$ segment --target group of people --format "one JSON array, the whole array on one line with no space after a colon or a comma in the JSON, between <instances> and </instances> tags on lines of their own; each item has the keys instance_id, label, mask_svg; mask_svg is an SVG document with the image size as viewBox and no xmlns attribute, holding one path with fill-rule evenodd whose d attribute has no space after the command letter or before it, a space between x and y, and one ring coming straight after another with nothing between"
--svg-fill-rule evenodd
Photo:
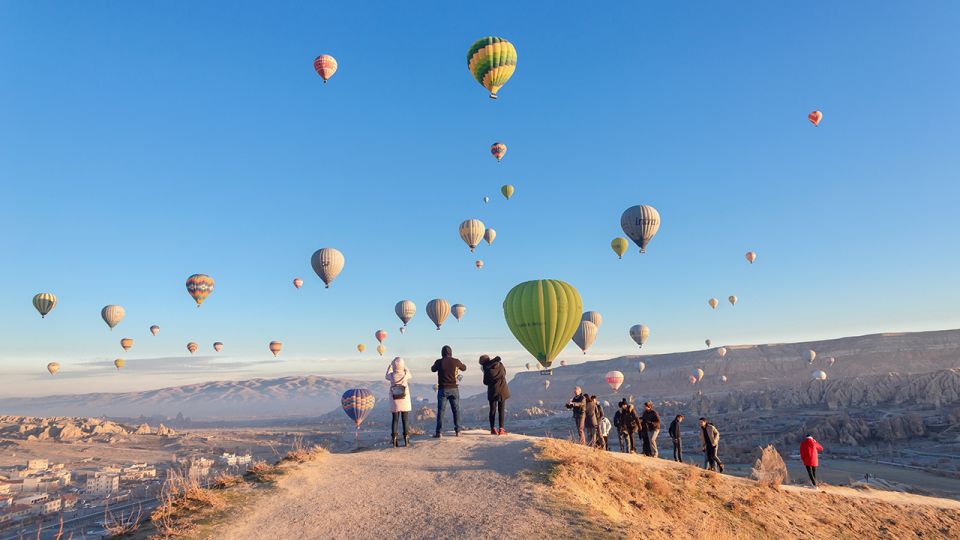
<instances>
[{"instance_id":1,"label":"group of people","mask_svg":"<svg viewBox=\"0 0 960 540\"><path fill-rule=\"evenodd\" d=\"M582 387L576 386L572 397L565 405L572 413L579 443L609 451L608 436L613 427L617 430L620 452L636 453L635 435L639 435L642 455L659 458L658 439L661 429L661 417L650 400L644 403L642 412L638 413L634 405L624 398L619 403L612 422L606 417L601 401L596 396L583 393ZM445 345L430 370L438 376L438 407L434 438L442 437L445 410L448 402L452 411L456 436L460 436L462 429L459 398L459 374L468 368L458 359L454 357L450 346ZM504 435L505 405L510 396L505 368L499 356L492 358L484 354L478 358L489 403L489 426L492 435ZM397 357L388 366L386 378L390 383L392 422L391 438L394 447L398 447L401 434L398 429L402 424L402 439L405 445L409 445L408 414L413 409L408 387L411 376L402 358ZM716 426L702 416L699 420L700 437L704 454L704 468L722 473L725 467L719 456L720 433ZM823 452L823 447L809 434L800 445L800 454L813 487L817 485L818 452ZM685 417L678 413L669 425L668 432L673 444L673 461L683 462L681 426Z\"/></svg>"}]
</instances>

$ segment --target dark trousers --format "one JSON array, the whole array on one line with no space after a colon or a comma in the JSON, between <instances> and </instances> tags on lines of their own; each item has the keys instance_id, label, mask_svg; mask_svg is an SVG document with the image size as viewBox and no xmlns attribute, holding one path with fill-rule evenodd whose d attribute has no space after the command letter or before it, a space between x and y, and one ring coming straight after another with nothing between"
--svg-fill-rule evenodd
<instances>
[{"instance_id":1,"label":"dark trousers","mask_svg":"<svg viewBox=\"0 0 960 540\"><path fill-rule=\"evenodd\" d=\"M673 440L673 459L678 462L683 462L682 449L682 443L681 439L677 438Z\"/></svg>"},{"instance_id":2,"label":"dark trousers","mask_svg":"<svg viewBox=\"0 0 960 540\"><path fill-rule=\"evenodd\" d=\"M504 422L505 400L501 399L489 400L489 422L491 430L495 430L495 422L497 418L497 414L499 414L499 428L503 430Z\"/></svg>"},{"instance_id":3,"label":"dark trousers","mask_svg":"<svg viewBox=\"0 0 960 540\"><path fill-rule=\"evenodd\" d=\"M575 413L573 417L577 430L578 442L581 444L586 444L585 433L584 434L585 418L586 418L584 414L579 414L579 415Z\"/></svg>"},{"instance_id":4,"label":"dark trousers","mask_svg":"<svg viewBox=\"0 0 960 540\"><path fill-rule=\"evenodd\" d=\"M718 447L707 445L705 448L705 468L711 470L715 470L719 469L722 473L723 464L718 456Z\"/></svg>"},{"instance_id":5,"label":"dark trousers","mask_svg":"<svg viewBox=\"0 0 960 540\"><path fill-rule=\"evenodd\" d=\"M596 438L598 435L598 427L596 424L586 423L584 425L585 444L592 447L596 445Z\"/></svg>"},{"instance_id":6,"label":"dark trousers","mask_svg":"<svg viewBox=\"0 0 960 540\"><path fill-rule=\"evenodd\" d=\"M619 432L620 444L620 448L621 452L627 453L631 453L635 451L634 435L634 431L623 430Z\"/></svg>"},{"instance_id":7,"label":"dark trousers","mask_svg":"<svg viewBox=\"0 0 960 540\"><path fill-rule=\"evenodd\" d=\"M806 465L805 467L809 477L813 485L816 486L817 484L816 474L817 466L812 466Z\"/></svg>"},{"instance_id":8,"label":"dark trousers","mask_svg":"<svg viewBox=\"0 0 960 540\"><path fill-rule=\"evenodd\" d=\"M440 388L438 391L438 410L436 426L436 433L439 434L442 432L443 419L447 401L449 401L452 410L456 432L459 433L461 429L459 403L459 388Z\"/></svg>"},{"instance_id":9,"label":"dark trousers","mask_svg":"<svg viewBox=\"0 0 960 540\"><path fill-rule=\"evenodd\" d=\"M402 434L405 438L408 434L408 430L407 425L409 412L405 411L401 412L392 412L392 437L396 437L398 434L398 424L402 419Z\"/></svg>"},{"instance_id":10,"label":"dark trousers","mask_svg":"<svg viewBox=\"0 0 960 540\"><path fill-rule=\"evenodd\" d=\"M641 429L642 447L642 454L649 456L653 456L650 442L649 433L647 429Z\"/></svg>"}]
</instances>

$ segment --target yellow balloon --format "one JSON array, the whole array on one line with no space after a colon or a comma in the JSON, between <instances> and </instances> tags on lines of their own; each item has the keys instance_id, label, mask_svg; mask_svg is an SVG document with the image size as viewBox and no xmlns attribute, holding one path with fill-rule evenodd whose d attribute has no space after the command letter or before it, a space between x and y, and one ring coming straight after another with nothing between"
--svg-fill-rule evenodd
<instances>
[{"instance_id":1,"label":"yellow balloon","mask_svg":"<svg viewBox=\"0 0 960 540\"><path fill-rule=\"evenodd\" d=\"M623 255L627 252L629 245L627 239L620 237L616 237L611 242L611 247L618 256L621 260Z\"/></svg>"}]
</instances>

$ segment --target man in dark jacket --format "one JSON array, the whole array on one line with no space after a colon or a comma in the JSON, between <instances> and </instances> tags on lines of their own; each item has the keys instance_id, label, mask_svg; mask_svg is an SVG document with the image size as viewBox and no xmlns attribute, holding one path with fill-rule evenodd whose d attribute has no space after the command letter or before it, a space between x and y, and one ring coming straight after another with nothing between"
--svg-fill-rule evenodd
<instances>
[{"instance_id":1,"label":"man in dark jacket","mask_svg":"<svg viewBox=\"0 0 960 540\"><path fill-rule=\"evenodd\" d=\"M718 450L720 435L716 427L705 418L700 417L699 422L702 432L702 437L703 447L705 454L705 468L711 470L717 470L722 474L724 467L718 456Z\"/></svg>"},{"instance_id":2,"label":"man in dark jacket","mask_svg":"<svg viewBox=\"0 0 960 540\"><path fill-rule=\"evenodd\" d=\"M447 401L450 402L454 420L456 435L459 436L461 431L459 404L458 371L466 371L466 366L458 359L452 357L452 348L445 344L442 349L441 356L431 367L431 371L438 373L438 409L435 438L441 438L443 418Z\"/></svg>"},{"instance_id":3,"label":"man in dark jacket","mask_svg":"<svg viewBox=\"0 0 960 540\"><path fill-rule=\"evenodd\" d=\"M627 400L623 398L618 404L613 420L613 425L618 433L620 452L630 452L630 443L628 438L627 440L626 421L626 410Z\"/></svg>"},{"instance_id":4,"label":"man in dark jacket","mask_svg":"<svg viewBox=\"0 0 960 540\"><path fill-rule=\"evenodd\" d=\"M682 414L676 416L674 420L671 423L668 431L673 443L673 459L678 462L682 462L683 460L682 452L681 429L680 425L683 421L684 417Z\"/></svg>"},{"instance_id":5,"label":"man in dark jacket","mask_svg":"<svg viewBox=\"0 0 960 540\"><path fill-rule=\"evenodd\" d=\"M487 393L489 405L489 421L492 435L505 435L504 423L505 401L511 396L506 379L506 371L499 356L491 359L486 355L482 355L479 360L483 373L483 384L487 386ZM499 413L499 430L495 429L496 414Z\"/></svg>"},{"instance_id":6,"label":"man in dark jacket","mask_svg":"<svg viewBox=\"0 0 960 540\"><path fill-rule=\"evenodd\" d=\"M644 405L644 410L641 417L644 448L646 455L653 457L658 457L657 438L660 431L660 417L658 412L654 410L654 405L651 401L647 401Z\"/></svg>"},{"instance_id":7,"label":"man in dark jacket","mask_svg":"<svg viewBox=\"0 0 960 540\"><path fill-rule=\"evenodd\" d=\"M565 406L573 411L573 418L575 423L580 444L586 444L584 429L585 419L585 413L586 397L582 392L582 388L576 385L574 397L569 400Z\"/></svg>"},{"instance_id":8,"label":"man in dark jacket","mask_svg":"<svg viewBox=\"0 0 960 540\"><path fill-rule=\"evenodd\" d=\"M640 419L633 405L624 400L621 403L619 424L624 433L624 440L626 444L626 452L631 453L635 452L634 434L640 429L641 423Z\"/></svg>"},{"instance_id":9,"label":"man in dark jacket","mask_svg":"<svg viewBox=\"0 0 960 540\"><path fill-rule=\"evenodd\" d=\"M599 419L598 404L594 396L586 395L584 402L584 422L585 444L592 447L596 445L596 440L599 424Z\"/></svg>"}]
</instances>

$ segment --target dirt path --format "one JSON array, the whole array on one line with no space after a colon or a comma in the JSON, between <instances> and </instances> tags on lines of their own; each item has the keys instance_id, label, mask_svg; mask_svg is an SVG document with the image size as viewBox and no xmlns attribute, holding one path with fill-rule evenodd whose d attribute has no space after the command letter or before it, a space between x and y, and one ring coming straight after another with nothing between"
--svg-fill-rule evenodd
<instances>
[{"instance_id":1,"label":"dirt path","mask_svg":"<svg viewBox=\"0 0 960 540\"><path fill-rule=\"evenodd\" d=\"M530 449L535 439L516 435L495 437L481 431L467 431L460 437L448 437L415 441L410 448L372 450L349 454L333 454L316 463L303 465L294 473L280 479L275 493L258 497L252 507L237 510L227 525L218 527L215 534L200 537L221 539L348 538L515 538L572 536L571 518L546 508L546 486L530 479L546 469L536 462Z\"/></svg>"}]
</instances>

